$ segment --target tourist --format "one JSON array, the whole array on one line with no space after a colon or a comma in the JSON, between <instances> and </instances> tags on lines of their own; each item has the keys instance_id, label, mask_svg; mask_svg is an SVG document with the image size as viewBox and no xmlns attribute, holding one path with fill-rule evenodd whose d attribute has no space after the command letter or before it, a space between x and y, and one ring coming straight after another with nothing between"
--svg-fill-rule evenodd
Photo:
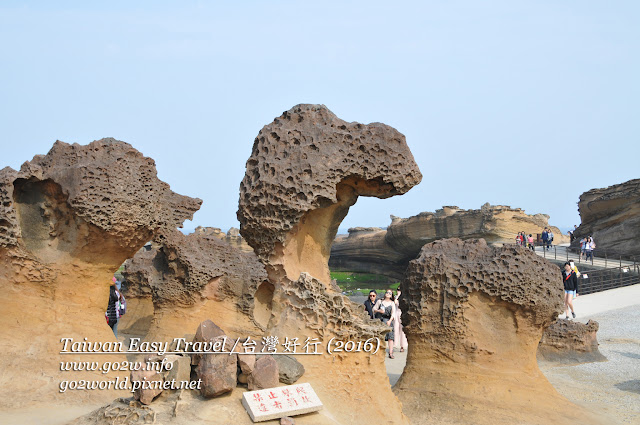
<instances>
[{"instance_id":1,"label":"tourist","mask_svg":"<svg viewBox=\"0 0 640 425\"><path fill-rule=\"evenodd\" d=\"M542 233L541 237L543 245L543 250L546 246L548 241L548 232L547 228L545 228Z\"/></svg>"},{"instance_id":2,"label":"tourist","mask_svg":"<svg viewBox=\"0 0 640 425\"><path fill-rule=\"evenodd\" d=\"M576 273L576 277L579 278L580 278L581 274L578 269L575 265L574 261L572 258L569 262L571 269Z\"/></svg>"},{"instance_id":3,"label":"tourist","mask_svg":"<svg viewBox=\"0 0 640 425\"><path fill-rule=\"evenodd\" d=\"M530 250L534 251L534 240L531 233L529 235L527 240L529 249L532 249Z\"/></svg>"},{"instance_id":4,"label":"tourist","mask_svg":"<svg viewBox=\"0 0 640 425\"><path fill-rule=\"evenodd\" d=\"M377 294L375 290L371 290L369 293L368 298L364 303L365 308L371 319L374 319L374 314L373 310L375 303L376 305L376 300Z\"/></svg>"},{"instance_id":5,"label":"tourist","mask_svg":"<svg viewBox=\"0 0 640 425\"><path fill-rule=\"evenodd\" d=\"M593 260L593 251L595 248L595 243L592 238L593 237L589 236L585 244L585 248L586 256L585 260L587 261L591 258L592 262Z\"/></svg>"},{"instance_id":6,"label":"tourist","mask_svg":"<svg viewBox=\"0 0 640 425\"><path fill-rule=\"evenodd\" d=\"M566 262L564 266L563 276L564 288L564 303L565 309L566 319L570 319L569 312L570 310L572 318L575 318L576 316L572 302L574 297L578 297L578 280L575 271L573 271L569 262Z\"/></svg>"},{"instance_id":7,"label":"tourist","mask_svg":"<svg viewBox=\"0 0 640 425\"><path fill-rule=\"evenodd\" d=\"M408 346L406 335L404 334L401 319L401 310L399 306L399 299L401 295L401 290L398 286L396 293L395 299L396 311L394 323L394 337L396 348L400 348L400 352L404 352L404 351Z\"/></svg>"},{"instance_id":8,"label":"tourist","mask_svg":"<svg viewBox=\"0 0 640 425\"><path fill-rule=\"evenodd\" d=\"M582 261L583 257L586 257L586 246L588 241L588 237L585 237L580 240L580 258Z\"/></svg>"},{"instance_id":9,"label":"tourist","mask_svg":"<svg viewBox=\"0 0 640 425\"><path fill-rule=\"evenodd\" d=\"M550 228L547 234L547 250L550 250L551 247L553 242L554 236L554 235Z\"/></svg>"},{"instance_id":10,"label":"tourist","mask_svg":"<svg viewBox=\"0 0 640 425\"><path fill-rule=\"evenodd\" d=\"M389 289L385 292L384 299L378 300L374 309L374 312L381 314L381 319L387 326L391 327L391 331L385 335L385 341L388 341L389 351L389 358L394 359L393 353L394 343L394 333L393 324L396 308L392 289Z\"/></svg>"},{"instance_id":11,"label":"tourist","mask_svg":"<svg viewBox=\"0 0 640 425\"><path fill-rule=\"evenodd\" d=\"M120 307L119 303L120 299L120 295L115 285L110 285L110 292L108 306L106 313L107 320L109 325L112 329L116 338L117 338L117 327L120 315Z\"/></svg>"},{"instance_id":12,"label":"tourist","mask_svg":"<svg viewBox=\"0 0 640 425\"><path fill-rule=\"evenodd\" d=\"M522 241L521 232L518 232L518 233L515 239L516 241L516 245L520 246L522 245Z\"/></svg>"}]
</instances>

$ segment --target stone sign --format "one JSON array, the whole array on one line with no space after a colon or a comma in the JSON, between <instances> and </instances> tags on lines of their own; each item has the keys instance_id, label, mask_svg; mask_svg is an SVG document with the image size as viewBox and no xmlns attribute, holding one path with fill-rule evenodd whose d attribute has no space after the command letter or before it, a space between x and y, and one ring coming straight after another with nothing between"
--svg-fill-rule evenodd
<instances>
[{"instance_id":1,"label":"stone sign","mask_svg":"<svg viewBox=\"0 0 640 425\"><path fill-rule=\"evenodd\" d=\"M253 421L254 422L260 422L290 416L314 412L322 409L323 405L309 383L293 385L246 392L243 395L242 403Z\"/></svg>"}]
</instances>

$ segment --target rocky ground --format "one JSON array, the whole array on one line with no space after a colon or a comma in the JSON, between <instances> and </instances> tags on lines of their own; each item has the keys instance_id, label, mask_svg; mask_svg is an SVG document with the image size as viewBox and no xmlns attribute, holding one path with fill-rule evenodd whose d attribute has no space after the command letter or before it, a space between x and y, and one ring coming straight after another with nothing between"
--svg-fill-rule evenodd
<instances>
[{"instance_id":1,"label":"rocky ground","mask_svg":"<svg viewBox=\"0 0 640 425\"><path fill-rule=\"evenodd\" d=\"M589 363L573 366L550 366L540 362L539 367L558 392L573 402L594 411L599 411L621 424L640 424L640 311L637 305L596 314L581 320L585 322L590 318L599 322L600 328L598 332L599 350L609 361Z\"/></svg>"}]
</instances>

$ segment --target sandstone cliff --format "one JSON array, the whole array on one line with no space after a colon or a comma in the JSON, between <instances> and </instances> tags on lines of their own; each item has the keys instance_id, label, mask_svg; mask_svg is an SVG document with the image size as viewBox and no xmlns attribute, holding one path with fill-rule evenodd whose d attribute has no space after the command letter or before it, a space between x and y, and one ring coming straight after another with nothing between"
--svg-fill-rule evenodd
<instances>
[{"instance_id":1,"label":"sandstone cliff","mask_svg":"<svg viewBox=\"0 0 640 425\"><path fill-rule=\"evenodd\" d=\"M335 270L340 270L377 273L400 279L407 266L409 261L417 257L422 246L435 240L455 237L465 239L483 238L490 244L514 243L518 232L523 231L534 236L546 227L550 227L554 234L554 244L569 242L567 235L562 235L560 229L548 225L549 216L543 214L527 215L522 209L505 206L492 206L486 203L480 210L463 210L456 207L444 207L434 213L426 212L404 219L392 216L392 222L386 230L373 230L367 231L360 228L352 232L350 228L349 237L336 239L331 249L330 267Z\"/></svg>"},{"instance_id":2,"label":"sandstone cliff","mask_svg":"<svg viewBox=\"0 0 640 425\"><path fill-rule=\"evenodd\" d=\"M176 194L156 176L155 163L125 143L111 139L102 139L85 146L56 142L48 154L35 156L32 161L24 163L19 172L7 167L0 172L0 289L7 299L0 320L3 331L0 366L3 371L0 380L0 398L7 407L55 398L68 401L75 397L103 399L111 394L105 390L61 395L57 390L60 379L81 379L84 373L60 373L60 361L88 360L80 356L58 355L62 348L61 338L73 338L77 341L114 341L114 335L105 320L111 277L125 259L131 256L161 229L174 229L193 216L202 201ZM105 377L99 371L93 377Z\"/></svg>"},{"instance_id":3,"label":"sandstone cliff","mask_svg":"<svg viewBox=\"0 0 640 425\"><path fill-rule=\"evenodd\" d=\"M640 256L640 245L637 241L640 237L640 179L636 179L602 189L593 189L581 195L578 205L581 220L581 224L574 233L576 237L572 246L579 248L579 240L585 236L593 236L598 252L602 253L606 252L611 255Z\"/></svg>"},{"instance_id":4,"label":"sandstone cliff","mask_svg":"<svg viewBox=\"0 0 640 425\"><path fill-rule=\"evenodd\" d=\"M553 322L562 308L562 286L557 267L524 248L515 246L491 247L482 240L447 239L425 245L417 259L411 261L404 281L401 301L404 329L410 344L405 369L394 389L413 424L445 423L450 424L546 424L564 421L579 423L601 423L559 395L541 373L536 362L536 350L544 329Z\"/></svg>"}]
</instances>

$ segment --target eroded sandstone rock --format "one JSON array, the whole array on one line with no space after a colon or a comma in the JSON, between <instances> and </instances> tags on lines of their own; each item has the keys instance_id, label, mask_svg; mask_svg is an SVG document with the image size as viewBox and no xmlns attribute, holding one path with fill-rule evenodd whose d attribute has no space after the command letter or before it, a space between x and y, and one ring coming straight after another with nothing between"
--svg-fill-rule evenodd
<instances>
[{"instance_id":1,"label":"eroded sandstone rock","mask_svg":"<svg viewBox=\"0 0 640 425\"><path fill-rule=\"evenodd\" d=\"M579 240L586 236L592 236L600 253L606 252L610 255L616 255L635 256L640 255L640 245L637 241L640 237L640 179L634 179L623 183L600 189L593 189L581 195L578 206L581 219L581 223L574 233L575 237L572 247L579 247Z\"/></svg>"},{"instance_id":2,"label":"eroded sandstone rock","mask_svg":"<svg viewBox=\"0 0 640 425\"><path fill-rule=\"evenodd\" d=\"M536 361L536 349L544 328L554 322L562 307L562 283L557 267L523 248L514 246L491 247L483 240L444 239L424 246L418 258L410 262L401 300L404 330L410 342L406 367L394 390L403 405L403 410L415 424L439 423L464 424L468 423L485 424L519 423L536 424L552 423L559 418L573 422L599 423L558 394L538 369Z\"/></svg>"},{"instance_id":3,"label":"eroded sandstone rock","mask_svg":"<svg viewBox=\"0 0 640 425\"><path fill-rule=\"evenodd\" d=\"M7 167L0 172L0 290L12 300L6 304L0 319L3 334L0 367L5 371L0 379L0 396L9 406L60 397L71 400L75 394L60 394L58 390L59 381L65 379L60 370L60 361L85 361L82 356L59 356L62 338L72 338L76 341L114 341L114 336L104 319L112 276L125 259L131 256L159 231L178 227L198 209L201 201L175 194L168 185L157 178L154 161L144 156L126 143L110 139L102 139L83 146L57 141L47 155L37 155L17 172ZM83 399L113 399L113 391L93 391L82 395ZM105 374L75 373L73 379L91 378L104 379ZM124 360L124 356L104 356L100 360Z\"/></svg>"},{"instance_id":4,"label":"eroded sandstone rock","mask_svg":"<svg viewBox=\"0 0 640 425\"><path fill-rule=\"evenodd\" d=\"M297 280L301 272L307 272L326 284L330 281L327 263L332 243L340 223L360 195L383 198L404 193L420 182L422 177L402 134L389 126L379 123L368 124L348 123L338 118L323 105L303 105L294 106L263 128L256 137L244 179L241 183L238 215L242 235L266 266L274 281L278 281L284 276L291 280Z\"/></svg>"},{"instance_id":5,"label":"eroded sandstone rock","mask_svg":"<svg viewBox=\"0 0 640 425\"><path fill-rule=\"evenodd\" d=\"M537 352L538 359L544 360L550 362L566 364L575 364L587 362L602 361L606 361L606 358L600 353L598 348L597 333L599 326L598 322L590 320L585 324L576 321L572 321L564 319L559 319L547 328L546 328L540 341Z\"/></svg>"},{"instance_id":6,"label":"eroded sandstone rock","mask_svg":"<svg viewBox=\"0 0 640 425\"><path fill-rule=\"evenodd\" d=\"M195 370L196 377L202 380L201 383L200 391L203 396L209 398L218 396L231 391L236 387L237 381L237 354L204 354L199 356ZM218 336L210 340L214 343L223 342L226 338L223 336Z\"/></svg>"},{"instance_id":7,"label":"eroded sandstone rock","mask_svg":"<svg viewBox=\"0 0 640 425\"><path fill-rule=\"evenodd\" d=\"M154 398L161 394L163 390L161 385L164 381L164 378L160 372L155 370L150 369L148 370L141 370L131 371L130 375L132 384L135 386L137 382L138 389L133 393L134 399L145 405L150 405Z\"/></svg>"},{"instance_id":8,"label":"eroded sandstone rock","mask_svg":"<svg viewBox=\"0 0 640 425\"><path fill-rule=\"evenodd\" d=\"M392 221L386 230L375 228L361 228L349 229L349 236L336 238L331 248L331 256L329 264L332 269L382 274L400 280L409 262L417 257L422 246L435 240L449 238L476 239L483 238L490 244L515 244L515 237L521 230L533 235L540 234L548 226L554 234L554 244L569 242L568 236L562 234L558 228L548 225L549 216L544 214L527 215L522 209L499 205L493 206L487 203L479 209L464 210L454 206L445 206L434 213L426 212L407 218L392 217Z\"/></svg>"},{"instance_id":9,"label":"eroded sandstone rock","mask_svg":"<svg viewBox=\"0 0 640 425\"><path fill-rule=\"evenodd\" d=\"M123 274L125 280L123 286L128 305L128 313L122 318L121 329L138 334L146 335L148 339L167 340L183 336L187 331L196 328L205 318L210 318L228 332L240 335L247 333L256 334L269 318L264 317L261 303L253 301L259 287L267 278L266 271L253 252L244 252L216 236L203 231L185 235L176 230L158 233L150 250L141 250L130 260L125 263Z\"/></svg>"}]
</instances>

